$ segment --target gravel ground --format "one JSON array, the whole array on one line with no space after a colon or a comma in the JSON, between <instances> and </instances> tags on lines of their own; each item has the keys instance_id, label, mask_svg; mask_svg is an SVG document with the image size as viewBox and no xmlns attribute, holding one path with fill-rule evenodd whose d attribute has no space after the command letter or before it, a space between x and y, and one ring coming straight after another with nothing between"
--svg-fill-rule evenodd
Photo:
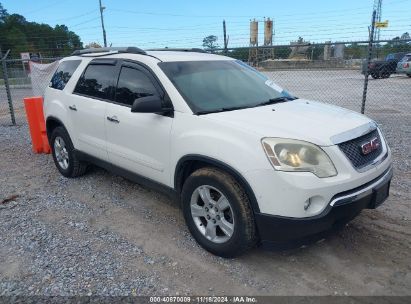
<instances>
[{"instance_id":1,"label":"gravel ground","mask_svg":"<svg viewBox=\"0 0 411 304\"><path fill-rule=\"evenodd\" d=\"M409 178L409 166L405 175L397 175L389 200L377 210L366 210L345 229L316 244L289 251L268 251L258 248L239 258L228 260L215 257L201 249L189 235L177 204L167 197L97 168L93 169L81 179L67 179L61 176L55 168L50 155L36 155L31 152L27 126L13 127L1 126L0 131L0 201L11 199L0 206L0 295L181 295L188 294L311 295L410 295L411 275L409 188L402 185L401 180Z\"/></svg>"},{"instance_id":2,"label":"gravel ground","mask_svg":"<svg viewBox=\"0 0 411 304\"><path fill-rule=\"evenodd\" d=\"M343 230L316 244L288 251L268 251L258 248L239 258L228 260L213 256L199 247L189 234L178 206L170 198L97 168L92 168L88 174L78 179L67 179L58 174L50 155L36 155L31 152L28 129L23 123L16 127L7 126L8 122L0 124L0 201L11 199L0 206L0 295L167 295L204 294L293 295L411 295L411 211L409 206L411 189L411 137L409 91L401 91L410 80L399 77L392 77L387 80L371 81L370 115L382 125L389 141L394 155L395 174L389 199L378 210L366 210ZM302 97L328 101L355 109L360 92L361 78L356 70L342 73L332 72L310 75L295 71L269 73L279 84ZM337 81L354 89L345 98L335 92ZM400 93L385 103L386 97L394 89Z\"/></svg>"}]
</instances>

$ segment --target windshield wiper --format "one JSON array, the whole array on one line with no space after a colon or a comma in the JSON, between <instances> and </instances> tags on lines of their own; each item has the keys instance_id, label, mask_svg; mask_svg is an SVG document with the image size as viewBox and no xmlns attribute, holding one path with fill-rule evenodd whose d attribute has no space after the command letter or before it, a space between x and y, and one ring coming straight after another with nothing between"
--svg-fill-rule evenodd
<instances>
[{"instance_id":1,"label":"windshield wiper","mask_svg":"<svg viewBox=\"0 0 411 304\"><path fill-rule=\"evenodd\" d=\"M237 106L235 107L225 107L212 110L197 111L195 114L198 115L208 114L212 113L216 113L230 111L242 109L250 108L250 106Z\"/></svg>"},{"instance_id":2,"label":"windshield wiper","mask_svg":"<svg viewBox=\"0 0 411 304\"><path fill-rule=\"evenodd\" d=\"M259 106L263 106L273 104L285 102L292 100L298 99L294 97L292 97L280 96L282 97L272 98L268 100L257 104L256 107Z\"/></svg>"},{"instance_id":3,"label":"windshield wiper","mask_svg":"<svg viewBox=\"0 0 411 304\"><path fill-rule=\"evenodd\" d=\"M229 107L225 107L212 110L208 110L200 111L195 112L196 115L201 115L206 114L223 112L236 110L249 108L261 106L278 103L284 102L297 99L296 97L292 97L280 96L282 97L273 98L255 105L243 106Z\"/></svg>"}]
</instances>

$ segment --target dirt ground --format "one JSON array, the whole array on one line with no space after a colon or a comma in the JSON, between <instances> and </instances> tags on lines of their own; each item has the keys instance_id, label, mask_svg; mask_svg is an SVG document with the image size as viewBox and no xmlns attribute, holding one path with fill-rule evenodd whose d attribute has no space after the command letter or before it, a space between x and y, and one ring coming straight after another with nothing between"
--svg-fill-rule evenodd
<instances>
[{"instance_id":1,"label":"dirt ground","mask_svg":"<svg viewBox=\"0 0 411 304\"><path fill-rule=\"evenodd\" d=\"M34 155L30 149L30 141L21 100L31 92L28 88L12 89L18 127L10 127L5 93L0 89L0 112L6 115L0 117L0 255L0 295L178 295L222 295L411 295L411 158L410 79L404 76L393 76L385 80L370 80L366 112L380 124L392 149L395 172L389 199L377 210L365 210L343 230L313 245L288 251L269 251L258 248L239 258L230 260L215 257L201 249L190 236L177 204L164 195L132 183L95 167L86 176L76 179L67 179L61 176L55 168L50 155ZM279 71L266 73L276 82L298 96L328 102L358 111L362 95L363 79L358 71Z\"/></svg>"},{"instance_id":2,"label":"dirt ground","mask_svg":"<svg viewBox=\"0 0 411 304\"><path fill-rule=\"evenodd\" d=\"M399 170L389 198L378 210L366 210L343 230L315 244L302 248L284 251L269 251L258 248L239 258L233 259L218 258L206 252L198 246L189 234L178 206L168 197L96 168L83 177L76 179L67 179L61 176L55 168L50 155L36 155L31 152L27 126L14 127L2 126L0 130L0 202L10 197L0 208L0 295L128 295L132 294L199 295L236 295L411 295L411 222L409 181L411 172Z\"/></svg>"}]
</instances>

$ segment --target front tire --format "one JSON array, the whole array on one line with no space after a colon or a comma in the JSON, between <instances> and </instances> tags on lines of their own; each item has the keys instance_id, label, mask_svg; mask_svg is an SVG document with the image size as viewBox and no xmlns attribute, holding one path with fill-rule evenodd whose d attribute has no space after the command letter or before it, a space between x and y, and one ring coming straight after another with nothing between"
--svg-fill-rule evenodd
<instances>
[{"instance_id":1,"label":"front tire","mask_svg":"<svg viewBox=\"0 0 411 304\"><path fill-rule=\"evenodd\" d=\"M380 78L385 79L390 77L392 75L388 72L383 72L380 74Z\"/></svg>"},{"instance_id":2,"label":"front tire","mask_svg":"<svg viewBox=\"0 0 411 304\"><path fill-rule=\"evenodd\" d=\"M79 161L74 152L74 147L69 135L65 128L60 126L55 128L52 133L50 139L50 144L52 152L53 159L56 166L59 171L63 176L71 178L77 177L82 175L86 172L87 164L83 162Z\"/></svg>"},{"instance_id":3,"label":"front tire","mask_svg":"<svg viewBox=\"0 0 411 304\"><path fill-rule=\"evenodd\" d=\"M216 168L206 167L198 170L190 175L184 184L182 192L182 204L185 220L191 233L199 245L208 251L216 255L227 258L231 258L239 255L255 246L257 241L257 233L252 210L250 206L249 200L244 190L238 182L230 175L223 171Z\"/></svg>"}]
</instances>

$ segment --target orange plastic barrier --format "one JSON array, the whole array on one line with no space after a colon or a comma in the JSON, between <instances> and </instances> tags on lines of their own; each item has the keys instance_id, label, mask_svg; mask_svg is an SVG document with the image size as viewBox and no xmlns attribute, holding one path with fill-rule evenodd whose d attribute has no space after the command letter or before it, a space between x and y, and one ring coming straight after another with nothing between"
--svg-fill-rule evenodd
<instances>
[{"instance_id":1,"label":"orange plastic barrier","mask_svg":"<svg viewBox=\"0 0 411 304\"><path fill-rule=\"evenodd\" d=\"M32 149L34 153L50 153L50 148L47 136L43 110L43 97L30 97L28 98L24 98L25 109L30 131L32 142Z\"/></svg>"}]
</instances>

